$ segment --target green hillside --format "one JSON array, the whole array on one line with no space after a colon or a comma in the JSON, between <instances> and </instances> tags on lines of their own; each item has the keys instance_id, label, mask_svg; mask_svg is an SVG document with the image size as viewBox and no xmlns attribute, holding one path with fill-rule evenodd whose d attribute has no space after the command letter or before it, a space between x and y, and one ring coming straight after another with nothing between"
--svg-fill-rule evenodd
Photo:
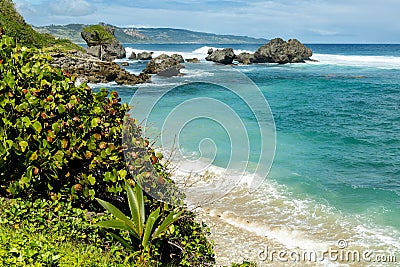
<instances>
[{"instance_id":1,"label":"green hillside","mask_svg":"<svg viewBox=\"0 0 400 267\"><path fill-rule=\"evenodd\" d=\"M212 43L225 44L234 43L254 43L258 44L267 42L267 39L258 38L254 38L246 36L224 35L220 35L209 33L192 31L183 29L163 28L138 28L137 30L142 34L149 37L153 42L160 43Z\"/></svg>"},{"instance_id":2,"label":"green hillside","mask_svg":"<svg viewBox=\"0 0 400 267\"><path fill-rule=\"evenodd\" d=\"M29 47L33 47L51 49L70 50L74 49L77 50L81 50L81 48L68 40L57 39L49 34L45 34L36 32L30 25L26 23L24 19L16 10L14 4L11 0L0 0L0 27L4 29L7 35L15 38L17 42L25 46Z\"/></svg>"},{"instance_id":3,"label":"green hillside","mask_svg":"<svg viewBox=\"0 0 400 267\"><path fill-rule=\"evenodd\" d=\"M216 43L220 44L237 43L254 43L258 44L267 42L267 39L258 38L254 38L246 36L224 35L219 35L210 33L198 32L183 29L161 28L136 28L118 27L106 24L106 25L114 28L116 38L123 43ZM83 39L81 38L80 33L87 25L81 24L70 24L66 25L52 25L40 27L35 27L36 30L43 33L49 33L56 37L69 39L75 43L84 43Z\"/></svg>"}]
</instances>

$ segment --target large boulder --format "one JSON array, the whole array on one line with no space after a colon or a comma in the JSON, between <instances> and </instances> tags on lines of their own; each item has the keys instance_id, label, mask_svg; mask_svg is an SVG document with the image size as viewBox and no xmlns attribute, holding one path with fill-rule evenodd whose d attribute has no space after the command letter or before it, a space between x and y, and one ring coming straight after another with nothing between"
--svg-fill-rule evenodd
<instances>
[{"instance_id":1,"label":"large boulder","mask_svg":"<svg viewBox=\"0 0 400 267\"><path fill-rule=\"evenodd\" d=\"M232 63L235 58L236 57L232 48L224 48L226 49L219 50L219 49L214 51L206 57L207 62L208 61L211 61L222 64L232 64Z\"/></svg>"},{"instance_id":2,"label":"large boulder","mask_svg":"<svg viewBox=\"0 0 400 267\"><path fill-rule=\"evenodd\" d=\"M152 56L153 52L144 52L146 51L139 53L137 55L137 59L140 60L151 60L152 58Z\"/></svg>"},{"instance_id":3,"label":"large boulder","mask_svg":"<svg viewBox=\"0 0 400 267\"><path fill-rule=\"evenodd\" d=\"M165 72L169 74L163 76L176 76L180 74L179 69L185 67L179 63L181 63L181 58L176 56L169 56L165 54L163 54L150 60L145 69L144 68L144 73L151 74L158 74L165 71L173 68L175 70L172 72Z\"/></svg>"},{"instance_id":4,"label":"large boulder","mask_svg":"<svg viewBox=\"0 0 400 267\"><path fill-rule=\"evenodd\" d=\"M288 51L290 56L291 54L291 61L292 63L299 62L304 62L305 60L309 60L312 55L312 50L306 46L296 39L291 39L287 41L288 45Z\"/></svg>"},{"instance_id":5,"label":"large boulder","mask_svg":"<svg viewBox=\"0 0 400 267\"><path fill-rule=\"evenodd\" d=\"M130 60L136 60L137 58L137 56L135 52L132 52L129 57Z\"/></svg>"},{"instance_id":6,"label":"large boulder","mask_svg":"<svg viewBox=\"0 0 400 267\"><path fill-rule=\"evenodd\" d=\"M103 25L93 25L84 28L81 33L82 38L85 40L88 46L87 53L96 57L101 60L112 61L115 59L121 59L126 57L126 53L125 49L122 45L116 38L114 35L114 29L110 27Z\"/></svg>"},{"instance_id":7,"label":"large boulder","mask_svg":"<svg viewBox=\"0 0 400 267\"><path fill-rule=\"evenodd\" d=\"M178 54L172 54L171 57L172 58L178 62L180 63L184 63L184 59L182 55Z\"/></svg>"},{"instance_id":8,"label":"large boulder","mask_svg":"<svg viewBox=\"0 0 400 267\"><path fill-rule=\"evenodd\" d=\"M303 62L309 59L312 55L312 51L299 41L295 39L291 39L287 42L286 42L280 38L275 38L268 43L262 46L255 52L253 62L258 63L280 63L278 64L295 63Z\"/></svg>"},{"instance_id":9,"label":"large boulder","mask_svg":"<svg viewBox=\"0 0 400 267\"><path fill-rule=\"evenodd\" d=\"M186 59L186 62L191 63L198 63L201 61L197 58L189 58L191 59Z\"/></svg>"},{"instance_id":10,"label":"large boulder","mask_svg":"<svg viewBox=\"0 0 400 267\"><path fill-rule=\"evenodd\" d=\"M249 53L245 52L242 52L242 53L236 56L235 59L237 61L242 64L246 65L250 64L254 61L255 57L254 54Z\"/></svg>"}]
</instances>

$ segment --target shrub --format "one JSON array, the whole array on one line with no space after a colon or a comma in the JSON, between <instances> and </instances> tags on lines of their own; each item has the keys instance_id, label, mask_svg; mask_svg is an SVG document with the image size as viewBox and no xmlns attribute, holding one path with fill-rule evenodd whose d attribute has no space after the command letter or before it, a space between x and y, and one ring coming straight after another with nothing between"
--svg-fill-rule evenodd
<instances>
[{"instance_id":1,"label":"shrub","mask_svg":"<svg viewBox=\"0 0 400 267\"><path fill-rule=\"evenodd\" d=\"M27 200L44 199L52 200L56 203L70 202L70 208L78 206L96 210L100 207L93 202L95 197L111 202L125 212L129 209L122 193L126 182L133 185L134 181L128 176L129 170L124 158L124 147L122 143L123 123L128 106L120 103L117 92L108 93L106 89L101 89L97 94L84 84L76 86L74 78L58 69L51 68L49 64L51 58L37 50L18 46L12 38L2 35L0 43L0 118L0 195L12 198L20 197ZM204 227L196 223L189 212L184 211L183 216L164 238L154 241L151 258L158 260L166 259L176 245L171 244L170 239L178 246L182 247L183 252L174 257L182 262L182 266L199 266L196 261L213 262L212 246L205 237ZM128 129L138 156L129 166L138 180L148 177L149 168L163 179L169 179L166 169L158 160L148 141L141 137L140 129L132 118L127 118ZM146 213L150 214L160 206L160 216L165 219L171 207L163 204L150 197L145 197Z\"/></svg>"},{"instance_id":2,"label":"shrub","mask_svg":"<svg viewBox=\"0 0 400 267\"><path fill-rule=\"evenodd\" d=\"M59 70L49 67L50 58L34 49L21 48L15 45L11 38L3 36L0 43L0 112L3 116L0 122L0 191L2 195L12 196L65 198L86 203L86 199L94 199L95 195L105 197L110 193L122 192L127 173L123 158L123 150L121 142L123 120L128 105L119 104L118 93L112 92L110 96L105 88L94 94L87 85L75 86L75 77L67 77Z\"/></svg>"},{"instance_id":3,"label":"shrub","mask_svg":"<svg viewBox=\"0 0 400 267\"><path fill-rule=\"evenodd\" d=\"M182 217L169 229L169 232L166 237L168 241L174 244L178 244L182 250L180 257L179 266L211 266L215 261L214 257L213 244L208 241L207 237L210 233L209 228L204 223L200 224L195 221L195 214L191 212L186 211ZM174 253L179 253L176 249Z\"/></svg>"}]
</instances>

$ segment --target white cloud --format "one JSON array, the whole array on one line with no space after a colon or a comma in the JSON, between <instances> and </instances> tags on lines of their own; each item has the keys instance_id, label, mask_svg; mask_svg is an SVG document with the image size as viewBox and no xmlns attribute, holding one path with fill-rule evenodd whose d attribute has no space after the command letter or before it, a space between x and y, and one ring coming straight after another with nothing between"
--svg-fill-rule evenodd
<instances>
[{"instance_id":1,"label":"white cloud","mask_svg":"<svg viewBox=\"0 0 400 267\"><path fill-rule=\"evenodd\" d=\"M89 1L81 0L62 0L58 1L51 1L49 4L49 10L53 15L68 16L76 17L88 15L93 13L96 11L96 7L88 2Z\"/></svg>"},{"instance_id":2,"label":"white cloud","mask_svg":"<svg viewBox=\"0 0 400 267\"><path fill-rule=\"evenodd\" d=\"M100 21L121 26L130 25L138 25L172 27L211 32L222 34L236 34L270 38L278 36L286 39L291 38L297 38L304 42L400 42L400 26L397 22L398 12L400 8L400 0L384 0L380 1L372 0L337 0L333 1L325 0L226 0L222 1L212 0L173 0L169 1L153 0L137 0L133 1L117 0L110 1L102 0L59 0L55 1L43 0L31 0L29 5L25 0L14 0L20 4L21 11L26 18L27 22L36 25L76 23L96 23Z\"/></svg>"}]
</instances>

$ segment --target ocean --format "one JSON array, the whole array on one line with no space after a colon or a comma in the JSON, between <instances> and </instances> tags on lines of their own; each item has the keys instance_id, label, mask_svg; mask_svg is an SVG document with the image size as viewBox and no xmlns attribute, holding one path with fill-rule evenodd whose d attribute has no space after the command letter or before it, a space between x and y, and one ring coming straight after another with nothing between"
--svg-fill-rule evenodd
<instances>
[{"instance_id":1,"label":"ocean","mask_svg":"<svg viewBox=\"0 0 400 267\"><path fill-rule=\"evenodd\" d=\"M173 163L186 162L176 169L176 176L190 176L201 184L198 199L209 191L220 197L231 191L225 197L215 201L213 208L222 214L222 218L232 225L272 239L288 248L321 249L334 245L339 240L346 241L350 248L372 249L381 253L397 253L400 248L400 45L358 44L309 44L316 62L283 65L263 64L223 68L203 60L209 48L233 47L236 52L246 51L253 52L261 45L245 44L220 45L210 44L126 44L127 53L154 50L154 55L178 53L187 58L202 58L201 63L186 64L183 77L153 77L153 83L135 86L91 85L95 89L102 86L119 92L123 102L134 104L133 115L146 124L146 135L156 140L155 146L172 157ZM139 74L148 62L124 60L130 63L126 70ZM256 175L258 183L250 190L245 183L251 185ZM206 179L217 181L210 186Z\"/></svg>"}]
</instances>

